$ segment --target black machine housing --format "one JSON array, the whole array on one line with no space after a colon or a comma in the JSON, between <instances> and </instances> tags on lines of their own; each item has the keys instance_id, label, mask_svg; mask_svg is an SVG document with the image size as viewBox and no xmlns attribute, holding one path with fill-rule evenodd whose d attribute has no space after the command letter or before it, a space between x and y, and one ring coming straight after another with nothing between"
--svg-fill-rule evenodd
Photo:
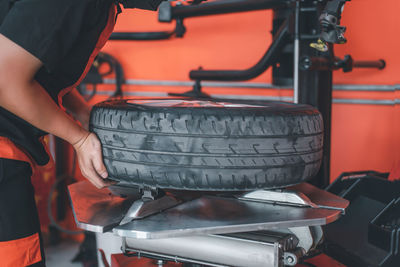
<instances>
[{"instance_id":1,"label":"black machine housing","mask_svg":"<svg viewBox=\"0 0 400 267\"><path fill-rule=\"evenodd\" d=\"M400 181L391 181L387 180L388 174L379 173L370 171L361 172L344 173L331 184L326 190L340 196L350 201L350 205L347 209L347 214L335 222L324 227L325 240L324 252L348 266L363 267L367 266L382 267L391 267L400 266Z\"/></svg>"}]
</instances>

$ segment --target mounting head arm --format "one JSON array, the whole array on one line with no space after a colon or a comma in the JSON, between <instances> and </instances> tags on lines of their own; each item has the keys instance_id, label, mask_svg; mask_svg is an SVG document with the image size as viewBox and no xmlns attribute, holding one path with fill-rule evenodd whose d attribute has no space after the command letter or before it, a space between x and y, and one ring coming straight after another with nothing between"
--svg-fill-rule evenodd
<instances>
[{"instance_id":1,"label":"mounting head arm","mask_svg":"<svg viewBox=\"0 0 400 267\"><path fill-rule=\"evenodd\" d=\"M346 37L345 39L344 34L346 27L340 25L340 21L344 6L345 3L351 0L329 0L324 9L319 19L321 27L321 35L320 39L325 42L331 43L340 44L346 43Z\"/></svg>"},{"instance_id":2,"label":"mounting head arm","mask_svg":"<svg viewBox=\"0 0 400 267\"><path fill-rule=\"evenodd\" d=\"M346 32L346 27L340 25L340 21L344 6L345 3L351 0L327 0L325 7L322 12L319 20L321 28L321 32L320 37L317 43L311 43L310 46L322 52L326 52L328 49L327 43L338 44L343 44L347 42L346 38L344 36L345 30Z\"/></svg>"}]
</instances>

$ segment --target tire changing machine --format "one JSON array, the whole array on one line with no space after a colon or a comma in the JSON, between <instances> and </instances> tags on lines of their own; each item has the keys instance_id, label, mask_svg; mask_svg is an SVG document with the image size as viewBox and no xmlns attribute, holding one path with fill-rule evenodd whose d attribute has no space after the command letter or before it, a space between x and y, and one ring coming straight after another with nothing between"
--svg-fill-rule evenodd
<instances>
[{"instance_id":1,"label":"tire changing machine","mask_svg":"<svg viewBox=\"0 0 400 267\"><path fill-rule=\"evenodd\" d=\"M267 267L294 266L306 255L312 252L323 239L323 235L321 226L335 221L344 213L349 201L306 183L289 187L283 190L258 190L241 194L228 195L208 194L199 196L194 192L162 195L149 189L139 190L129 195L118 196L107 189L97 189L86 180L69 186L69 191L77 227L96 233L112 232L116 235L122 237L121 249L123 254L158 259L156 266L160 266L169 261L182 263L182 266L202 266L225 267L229 266L246 267Z\"/></svg>"},{"instance_id":2,"label":"tire changing machine","mask_svg":"<svg viewBox=\"0 0 400 267\"><path fill-rule=\"evenodd\" d=\"M332 71L338 69L349 72L354 67L384 68L384 62L353 62L350 56L342 60L334 57L332 43L343 42L344 29L338 25L343 4L347 0L319 1L271 0L221 0L212 2L185 6L171 6L168 2L161 5L158 20L166 22L176 20L180 35L184 34L183 18L265 9L274 9L273 31L274 41L262 59L252 68L245 70L229 70L219 71L197 70L191 72L190 77L197 82L188 96L204 97L200 90L202 80L223 81L249 80L259 75L272 65L274 83L278 86L295 86L295 102L310 104L319 108L324 119L325 135L324 159L320 173L310 182L288 187L284 189L258 190L242 194L221 195L215 194L198 195L198 192L183 192L166 193L148 188L143 188L119 194L111 193L106 189L98 190L86 181L70 185L69 190L77 227L96 233L111 232L122 238L121 249L126 255L156 259L155 266L161 267L172 261L187 267L209 266L218 267L236 266L241 267L262 267L295 266L305 256L310 254L323 240L322 226L335 221L344 214L349 201L321 189L329 184L330 122L332 91ZM309 47L310 42L316 42L325 33L327 51L318 51ZM334 12L324 12L324 8L332 8ZM324 2L332 2L325 7ZM336 12L336 18L330 16Z\"/></svg>"}]
</instances>

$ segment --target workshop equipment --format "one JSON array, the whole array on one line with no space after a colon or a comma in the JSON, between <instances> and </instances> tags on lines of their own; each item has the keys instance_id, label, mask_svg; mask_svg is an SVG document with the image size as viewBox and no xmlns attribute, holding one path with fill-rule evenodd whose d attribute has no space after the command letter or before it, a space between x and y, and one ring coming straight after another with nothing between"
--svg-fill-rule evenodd
<instances>
[{"instance_id":1,"label":"workshop equipment","mask_svg":"<svg viewBox=\"0 0 400 267\"><path fill-rule=\"evenodd\" d=\"M243 194L229 195L208 194L199 196L190 192L177 194L155 195L151 192L132 189L130 194L122 197L111 194L107 189L98 190L86 180L69 186L69 190L76 222L79 227L88 231L100 233L111 231L122 238L122 250L127 254L157 258L163 260L218 267L227 266L255 267L266 266L295 266L303 256L314 250L322 239L321 226L337 220L345 211L349 201L305 183L279 190L257 190Z\"/></svg>"},{"instance_id":2,"label":"workshop equipment","mask_svg":"<svg viewBox=\"0 0 400 267\"><path fill-rule=\"evenodd\" d=\"M252 67L242 70L205 70L200 67L190 72L189 76L194 82L193 90L179 95L183 96L200 98L208 98L209 96L201 91L201 81L245 81L257 77L271 67L273 84L279 86L293 86L295 103L309 104L317 108L322 114L325 132L324 137L324 152L322 166L319 172L310 182L318 187L323 188L329 184L330 162L332 91L332 70L342 69L347 72L355 68L373 68L382 69L386 66L382 58L377 61L355 61L348 55L342 60L335 58L333 50L333 44L340 44L345 42L345 27L339 25L344 6L349 0L331 0L311 1L289 0L232 0L202 1L191 1L189 6L178 1L161 2L158 12L158 21L168 23L176 21L175 30L155 32L114 32L109 40L162 40L174 37L183 37L187 30L183 22L189 18L251 11L272 9L274 14L272 34L273 42L259 61Z\"/></svg>"},{"instance_id":3,"label":"workshop equipment","mask_svg":"<svg viewBox=\"0 0 400 267\"><path fill-rule=\"evenodd\" d=\"M245 193L223 194L219 193L167 192L146 187L129 190L125 187L119 191L125 197L118 197L105 190L97 190L86 182L82 182L69 187L76 220L79 227L90 231L102 233L110 231L123 238L121 244L124 254L132 256L143 256L157 259L159 266L168 261L182 262L191 266L242 266L246 267L259 266L293 266L305 256L311 254L321 242L323 236L321 226L335 221L342 215L349 202L339 197L305 183L280 189L256 190ZM341 68L346 71L354 67L371 67L383 69L384 61L356 63L349 58L341 60L334 58L331 43L344 43L344 29L338 25L338 20L333 24L332 17L320 16L327 1L222 0L195 5L172 6L165 2L160 8L160 21L176 21L183 35L185 31L182 20L191 17L265 9L274 9L274 41L259 62L248 70L207 70L199 69L191 72L190 76L195 82L194 95L206 96L201 94L201 81L206 80L230 81L235 80L247 80L257 76L272 66L274 81L294 85L295 102L311 104L319 108L323 115L325 132L324 141L324 161L320 172L313 182L322 188L329 183L330 124L332 80L332 70ZM317 42L320 38L322 52L310 47L310 43ZM167 32L162 38L176 36L179 34ZM300 63L303 58L307 59L303 69ZM344 1L334 1L341 7ZM340 19L341 8L335 16ZM321 25L325 31L326 37L320 30ZM314 63L309 67L308 62Z\"/></svg>"},{"instance_id":4,"label":"workshop equipment","mask_svg":"<svg viewBox=\"0 0 400 267\"><path fill-rule=\"evenodd\" d=\"M348 266L361 267L367 266L382 267L391 267L400 266L400 181L391 181L387 180L388 174L379 173L370 171L362 171L356 172L344 173L333 182L326 190L350 201L346 215L336 222L324 228L325 238L324 252Z\"/></svg>"}]
</instances>

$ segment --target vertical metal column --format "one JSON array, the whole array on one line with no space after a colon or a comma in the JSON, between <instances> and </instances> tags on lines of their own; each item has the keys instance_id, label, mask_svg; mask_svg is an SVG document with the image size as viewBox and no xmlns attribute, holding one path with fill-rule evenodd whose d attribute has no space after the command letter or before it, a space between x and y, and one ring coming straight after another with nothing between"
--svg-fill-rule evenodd
<instances>
[{"instance_id":1,"label":"vertical metal column","mask_svg":"<svg viewBox=\"0 0 400 267\"><path fill-rule=\"evenodd\" d=\"M290 87L293 85L293 77L294 71L293 66L294 60L293 62L294 56L294 46L293 42L288 42L281 53L279 58L276 63L272 66L272 83L277 86L281 86ZM273 21L272 36L275 36L283 22L289 17L291 16L293 12L291 8L287 7L281 8L282 7L273 9Z\"/></svg>"},{"instance_id":2,"label":"vertical metal column","mask_svg":"<svg viewBox=\"0 0 400 267\"><path fill-rule=\"evenodd\" d=\"M314 1L296 1L297 7L274 9L273 33L277 31L283 20L289 16L292 16L292 30L294 34L294 41L286 46L277 64L273 65L273 84L278 85L291 86L296 87L295 102L312 105L320 111L323 117L324 123L324 152L322 166L317 176L309 182L321 188L326 187L329 183L330 161L330 155L332 92L332 71L305 71L300 69L296 75L295 62L299 62L295 58L298 51L300 59L305 56L322 56L332 59L333 55L332 46L328 53L322 53L310 47L310 43L318 41L319 35L319 18L322 8L321 3ZM296 36L298 33L298 48L296 48Z\"/></svg>"},{"instance_id":3,"label":"vertical metal column","mask_svg":"<svg viewBox=\"0 0 400 267\"><path fill-rule=\"evenodd\" d=\"M294 65L293 86L293 102L295 103L299 103L299 70L300 48L300 27L299 23L300 17L300 2L296 0L294 15L294 61L293 59Z\"/></svg>"},{"instance_id":4,"label":"vertical metal column","mask_svg":"<svg viewBox=\"0 0 400 267\"><path fill-rule=\"evenodd\" d=\"M322 164L320 170L315 178L309 182L323 189L329 184L330 174L331 119L332 101L332 70L322 71L309 71L299 70L299 103L309 104L319 109L322 115L324 123L324 151ZM318 19L320 15L321 7L319 3L310 1L304 2L302 0L301 4L299 17L300 41L300 57L307 56L314 56L325 57L333 61L333 46L330 46L328 52L322 53L310 47L310 43L318 41L319 33L319 23Z\"/></svg>"}]
</instances>

